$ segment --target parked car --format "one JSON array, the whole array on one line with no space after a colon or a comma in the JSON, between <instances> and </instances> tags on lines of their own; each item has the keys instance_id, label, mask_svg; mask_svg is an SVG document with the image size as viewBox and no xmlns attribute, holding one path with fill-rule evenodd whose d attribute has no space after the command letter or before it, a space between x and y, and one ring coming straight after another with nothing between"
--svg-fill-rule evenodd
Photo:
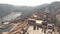
<instances>
[{"instance_id":1,"label":"parked car","mask_svg":"<svg viewBox=\"0 0 60 34\"><path fill-rule=\"evenodd\" d=\"M54 24L47 24L47 33L51 33L52 34L52 33L54 30Z\"/></svg>"}]
</instances>

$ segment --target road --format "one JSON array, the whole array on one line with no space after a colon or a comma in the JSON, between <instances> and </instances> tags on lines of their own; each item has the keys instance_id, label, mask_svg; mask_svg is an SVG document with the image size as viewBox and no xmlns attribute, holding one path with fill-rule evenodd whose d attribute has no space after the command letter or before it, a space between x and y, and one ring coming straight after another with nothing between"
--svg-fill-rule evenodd
<instances>
[{"instance_id":1,"label":"road","mask_svg":"<svg viewBox=\"0 0 60 34\"><path fill-rule=\"evenodd\" d=\"M45 34L43 33L41 28L38 30L33 30L33 26L29 26L28 32L30 33L28 34Z\"/></svg>"},{"instance_id":2,"label":"road","mask_svg":"<svg viewBox=\"0 0 60 34\"><path fill-rule=\"evenodd\" d=\"M44 33L40 27L39 30L33 30L33 26L29 26L28 32L30 33L28 34L44 34ZM55 33L53 31L53 34L58 34L59 33L55 31Z\"/></svg>"}]
</instances>

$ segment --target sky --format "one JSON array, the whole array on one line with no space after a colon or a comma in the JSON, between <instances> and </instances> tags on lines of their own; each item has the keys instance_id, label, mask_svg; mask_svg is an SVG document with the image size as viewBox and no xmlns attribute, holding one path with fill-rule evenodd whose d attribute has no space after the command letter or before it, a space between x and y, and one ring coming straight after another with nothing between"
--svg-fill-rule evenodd
<instances>
[{"instance_id":1,"label":"sky","mask_svg":"<svg viewBox=\"0 0 60 34\"><path fill-rule=\"evenodd\" d=\"M60 0L0 0L0 4L9 4L19 6L35 6L47 3L50 3L56 1L60 1Z\"/></svg>"}]
</instances>

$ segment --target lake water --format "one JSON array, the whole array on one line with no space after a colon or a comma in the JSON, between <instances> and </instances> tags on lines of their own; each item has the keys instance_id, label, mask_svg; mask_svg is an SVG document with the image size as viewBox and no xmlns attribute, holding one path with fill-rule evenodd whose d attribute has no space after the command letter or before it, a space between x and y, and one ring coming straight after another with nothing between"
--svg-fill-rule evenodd
<instances>
[{"instance_id":1,"label":"lake water","mask_svg":"<svg viewBox=\"0 0 60 34\"><path fill-rule=\"evenodd\" d=\"M8 15L4 17L2 18L4 18L3 21L5 20L9 20L14 19L22 14L20 13L15 13L17 14L13 13ZM4 29L0 29L0 32L5 32L10 30L13 26L14 25L12 25L8 26L8 27ZM0 26L2 23L1 24L2 21L0 17L0 19Z\"/></svg>"}]
</instances>

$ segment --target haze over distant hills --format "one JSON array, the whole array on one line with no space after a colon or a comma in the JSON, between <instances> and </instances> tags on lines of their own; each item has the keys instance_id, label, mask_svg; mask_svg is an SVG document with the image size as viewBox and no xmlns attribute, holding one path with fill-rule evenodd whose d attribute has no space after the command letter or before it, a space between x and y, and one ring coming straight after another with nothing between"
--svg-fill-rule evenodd
<instances>
[{"instance_id":1,"label":"haze over distant hills","mask_svg":"<svg viewBox=\"0 0 60 34\"><path fill-rule=\"evenodd\" d=\"M60 8L60 2L54 2L50 4L43 4L39 6L34 7L24 6L15 6L7 4L0 4L0 16L4 16L14 11L15 12L22 12L22 14L23 12L22 17L24 16L25 17L31 15L33 12L38 11L45 11L47 7L48 9L52 14L56 14L60 12L58 11Z\"/></svg>"}]
</instances>

